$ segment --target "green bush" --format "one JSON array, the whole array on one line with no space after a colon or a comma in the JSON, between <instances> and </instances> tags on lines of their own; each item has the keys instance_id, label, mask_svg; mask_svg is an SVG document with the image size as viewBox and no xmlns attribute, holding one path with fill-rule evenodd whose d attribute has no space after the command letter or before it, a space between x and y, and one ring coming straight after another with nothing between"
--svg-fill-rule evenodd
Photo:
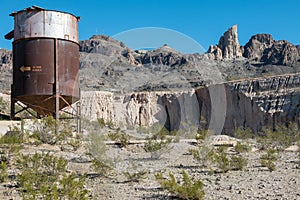
<instances>
[{"instance_id":1,"label":"green bush","mask_svg":"<svg viewBox=\"0 0 300 200\"><path fill-rule=\"evenodd\" d=\"M205 130L198 130L195 138L197 141L202 141L206 139L209 135L213 135L212 134L211 132L213 131Z\"/></svg>"},{"instance_id":2,"label":"green bush","mask_svg":"<svg viewBox=\"0 0 300 200\"><path fill-rule=\"evenodd\" d=\"M82 143L80 139L78 138L71 138L67 140L67 144L73 147L74 151L75 151L80 147Z\"/></svg>"},{"instance_id":3,"label":"green bush","mask_svg":"<svg viewBox=\"0 0 300 200\"><path fill-rule=\"evenodd\" d=\"M0 144L22 144L23 140L23 135L21 134L21 130L16 126L11 126L13 127L9 127L9 131L3 136L0 139Z\"/></svg>"},{"instance_id":4,"label":"green bush","mask_svg":"<svg viewBox=\"0 0 300 200\"><path fill-rule=\"evenodd\" d=\"M211 168L211 164L215 164L218 169L222 172L226 172L230 170L241 170L245 167L246 167L248 163L246 158L244 158L240 155L228 155L226 151L228 147L219 147L217 148L211 147L204 145L198 145L198 149L189 149L189 153L191 153L194 159L199 162L202 166Z\"/></svg>"},{"instance_id":5,"label":"green bush","mask_svg":"<svg viewBox=\"0 0 300 200\"><path fill-rule=\"evenodd\" d=\"M190 149L188 150L189 152L197 162L199 162L201 166L208 167L214 160L214 151L213 147L211 147L203 145L198 145L198 148L196 149Z\"/></svg>"},{"instance_id":6,"label":"green bush","mask_svg":"<svg viewBox=\"0 0 300 200\"><path fill-rule=\"evenodd\" d=\"M8 177L7 170L7 166L6 162L1 161L0 168L0 183L5 182Z\"/></svg>"},{"instance_id":7,"label":"green bush","mask_svg":"<svg viewBox=\"0 0 300 200\"><path fill-rule=\"evenodd\" d=\"M17 179L23 199L87 199L88 194L87 190L83 187L85 180L84 176L78 178L73 174L67 174L67 162L64 158L60 157L56 157L48 153L44 154L35 153L34 155L21 155L17 160L17 166L20 171L21 172L17 175Z\"/></svg>"},{"instance_id":8,"label":"green bush","mask_svg":"<svg viewBox=\"0 0 300 200\"><path fill-rule=\"evenodd\" d=\"M103 118L98 118L97 121L101 129L102 128L103 128L107 126L108 128L112 129L116 126L115 125L112 121L105 121L105 119Z\"/></svg>"},{"instance_id":9,"label":"green bush","mask_svg":"<svg viewBox=\"0 0 300 200\"><path fill-rule=\"evenodd\" d=\"M246 128L241 127L237 128L235 131L234 129L233 135L235 138L242 139L246 139L253 138L254 136L254 135L251 129L250 128Z\"/></svg>"},{"instance_id":10,"label":"green bush","mask_svg":"<svg viewBox=\"0 0 300 200\"><path fill-rule=\"evenodd\" d=\"M231 155L230 162L230 169L233 170L241 170L246 167L248 163L247 159L242 157L243 156L238 155L240 156L233 155L232 157Z\"/></svg>"},{"instance_id":11,"label":"green bush","mask_svg":"<svg viewBox=\"0 0 300 200\"><path fill-rule=\"evenodd\" d=\"M52 116L48 116L41 119L35 119L29 131L32 132L31 138L35 139L41 142L41 143L52 144L57 144L61 142L66 140L68 137L72 137L72 128L69 120L62 120L56 121ZM56 123L58 123L57 125L59 129L58 128L58 132L56 132Z\"/></svg>"},{"instance_id":12,"label":"green bush","mask_svg":"<svg viewBox=\"0 0 300 200\"><path fill-rule=\"evenodd\" d=\"M263 167L267 167L271 172L275 170L276 168L275 163L274 163L277 159L275 153L277 152L273 149L271 148L269 149L268 149L266 154L262 155L260 159L261 164Z\"/></svg>"},{"instance_id":13,"label":"green bush","mask_svg":"<svg viewBox=\"0 0 300 200\"><path fill-rule=\"evenodd\" d=\"M299 140L297 144L298 146L298 157L300 160L300 142Z\"/></svg>"},{"instance_id":14,"label":"green bush","mask_svg":"<svg viewBox=\"0 0 300 200\"><path fill-rule=\"evenodd\" d=\"M95 171L96 170L101 175L105 175L112 169L113 163L111 159L109 158L108 157L106 151L106 146L104 142L104 136L96 132L91 132L89 136L89 141L87 147L87 149L90 155L92 156L93 160L93 165L92 165Z\"/></svg>"},{"instance_id":15,"label":"green bush","mask_svg":"<svg viewBox=\"0 0 300 200\"><path fill-rule=\"evenodd\" d=\"M240 143L242 142L236 142L238 143L234 146L234 150L238 153L242 153L247 152L251 149L250 148L248 145L244 144Z\"/></svg>"},{"instance_id":16,"label":"green bush","mask_svg":"<svg viewBox=\"0 0 300 200\"><path fill-rule=\"evenodd\" d=\"M4 100L3 97L0 97L0 108L1 112L5 113L9 113L10 112L9 108L10 108L9 102Z\"/></svg>"},{"instance_id":17,"label":"green bush","mask_svg":"<svg viewBox=\"0 0 300 200\"><path fill-rule=\"evenodd\" d=\"M257 140L261 145L261 149L267 149L271 148L279 150L283 150L291 145L295 142L300 140L300 132L298 129L298 125L295 123L291 123L287 126L281 125L277 125L274 131L269 128L264 127L262 131L258 137L256 138Z\"/></svg>"},{"instance_id":18,"label":"green bush","mask_svg":"<svg viewBox=\"0 0 300 200\"><path fill-rule=\"evenodd\" d=\"M106 124L104 119L102 118L98 118L97 120L100 127L100 128L104 128Z\"/></svg>"},{"instance_id":19,"label":"green bush","mask_svg":"<svg viewBox=\"0 0 300 200\"><path fill-rule=\"evenodd\" d=\"M88 199L88 198L89 193L88 190L84 189L84 185L86 177L85 175L78 178L76 174L73 173L73 174L68 175L64 174L62 178L61 178L59 182L62 189L60 190L59 191L58 199L61 199L61 197L67 197L67 199L79 199L77 200Z\"/></svg>"},{"instance_id":20,"label":"green bush","mask_svg":"<svg viewBox=\"0 0 300 200\"><path fill-rule=\"evenodd\" d=\"M119 128L115 131L117 132L110 133L109 132L108 137L113 141L117 142L120 146L120 147L124 147L128 146L130 138L132 138L129 135L123 132L121 132Z\"/></svg>"},{"instance_id":21,"label":"green bush","mask_svg":"<svg viewBox=\"0 0 300 200\"><path fill-rule=\"evenodd\" d=\"M222 172L226 172L230 170L230 161L228 157L226 152L224 151L228 148L219 147L218 149L217 147L217 151L214 154L214 161L217 165L217 166Z\"/></svg>"},{"instance_id":22,"label":"green bush","mask_svg":"<svg viewBox=\"0 0 300 200\"><path fill-rule=\"evenodd\" d=\"M161 173L159 173L155 175L156 179L160 184L162 188L168 191L177 197L181 199L192 200L200 200L204 199L205 195L205 193L204 188L203 190L204 184L199 180L193 181L189 178L188 174L184 171L182 171L182 181L181 185L178 180L176 180L174 175L171 173L169 174L170 180L169 179L165 179Z\"/></svg>"},{"instance_id":23,"label":"green bush","mask_svg":"<svg viewBox=\"0 0 300 200\"><path fill-rule=\"evenodd\" d=\"M147 140L143 147L146 152L150 152L152 160L153 159L157 159L164 153L166 153L170 151L171 149L170 144L172 143L172 139L171 138L167 138L168 133L170 133L165 129L163 129L158 132L154 134L151 138L147 138Z\"/></svg>"},{"instance_id":24,"label":"green bush","mask_svg":"<svg viewBox=\"0 0 300 200\"><path fill-rule=\"evenodd\" d=\"M19 128L15 126L11 127L10 128L10 129L5 135L0 138L0 146L1 146L3 150L2 154L6 154L7 159L8 159L14 154L18 152L21 148L23 140L23 136Z\"/></svg>"},{"instance_id":25,"label":"green bush","mask_svg":"<svg viewBox=\"0 0 300 200\"><path fill-rule=\"evenodd\" d=\"M148 139L147 141L144 145L144 147L143 147L146 152L150 152L152 160L153 159L159 159L162 154L165 153L169 152L171 149L170 144L172 141L173 140L169 138L169 139L162 140L161 138L160 140Z\"/></svg>"},{"instance_id":26,"label":"green bush","mask_svg":"<svg viewBox=\"0 0 300 200\"><path fill-rule=\"evenodd\" d=\"M134 171L129 171L123 172L124 175L127 179L126 183L127 182L138 182L142 179L145 178L145 177L147 173L147 171L143 170L138 170Z\"/></svg>"}]
</instances>

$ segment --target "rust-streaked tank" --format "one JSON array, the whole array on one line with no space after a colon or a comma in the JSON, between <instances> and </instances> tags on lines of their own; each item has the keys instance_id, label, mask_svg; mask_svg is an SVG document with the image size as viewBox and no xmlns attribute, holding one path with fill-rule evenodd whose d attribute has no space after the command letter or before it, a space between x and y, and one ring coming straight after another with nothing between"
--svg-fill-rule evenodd
<instances>
[{"instance_id":1,"label":"rust-streaked tank","mask_svg":"<svg viewBox=\"0 0 300 200\"><path fill-rule=\"evenodd\" d=\"M36 111L38 115L50 115L57 116L58 111L70 105L79 100L79 85L78 81L79 59L78 28L78 24L79 18L69 13L43 9L39 7L33 6L11 14L14 18L14 30L7 34L4 38L9 39L14 38L13 45L13 70L12 99L12 119L16 113L14 108L15 103L19 101Z\"/></svg>"}]
</instances>

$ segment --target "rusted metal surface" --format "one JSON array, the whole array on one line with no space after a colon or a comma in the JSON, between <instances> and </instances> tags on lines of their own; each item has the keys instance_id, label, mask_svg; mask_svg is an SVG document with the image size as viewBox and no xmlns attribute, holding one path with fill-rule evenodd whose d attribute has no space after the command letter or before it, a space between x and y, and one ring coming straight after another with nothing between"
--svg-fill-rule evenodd
<instances>
[{"instance_id":1,"label":"rusted metal surface","mask_svg":"<svg viewBox=\"0 0 300 200\"><path fill-rule=\"evenodd\" d=\"M79 85L78 81L79 59L79 51L77 25L78 18L71 14L57 11L51 11L36 7L31 7L11 14L15 18L15 23L13 35L14 39L13 46L13 73L12 96L12 115L14 115L15 103L19 101L36 111L40 115L52 115L59 119L59 110L64 108L79 100Z\"/></svg>"},{"instance_id":2,"label":"rusted metal surface","mask_svg":"<svg viewBox=\"0 0 300 200\"><path fill-rule=\"evenodd\" d=\"M14 40L16 41L21 39L34 38L39 38L43 37L63 39L71 41L78 43L78 22L79 18L71 14L63 12L49 10L45 10L41 8L36 7L32 7L29 9L25 9L21 11L10 14L14 17Z\"/></svg>"},{"instance_id":3,"label":"rusted metal surface","mask_svg":"<svg viewBox=\"0 0 300 200\"><path fill-rule=\"evenodd\" d=\"M55 105L55 94L58 92L55 84L55 65L57 62L59 89L59 95L65 97L68 104L70 104L79 99L78 74L79 48L75 43L63 40L57 40L57 47L55 44L55 39L34 39L30 40L23 40L13 43L13 50L14 61L13 70L13 89L12 93L13 97L19 100L43 115L56 110L51 104ZM62 108L67 106L66 102L61 102L59 107ZM55 51L57 51L57 58L55 58ZM43 109L44 107L44 111L40 111Z\"/></svg>"}]
</instances>

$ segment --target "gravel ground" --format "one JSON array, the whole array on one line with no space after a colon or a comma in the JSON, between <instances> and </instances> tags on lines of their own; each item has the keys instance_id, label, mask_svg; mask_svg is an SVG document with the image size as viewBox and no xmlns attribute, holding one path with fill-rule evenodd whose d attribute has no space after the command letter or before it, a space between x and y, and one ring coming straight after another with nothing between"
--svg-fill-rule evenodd
<instances>
[{"instance_id":1,"label":"gravel ground","mask_svg":"<svg viewBox=\"0 0 300 200\"><path fill-rule=\"evenodd\" d=\"M185 141L181 141L176 143L172 143L172 149L162 154L159 159L151 159L151 155L143 150L143 144L136 144L127 146L122 148L116 145L107 145L107 154L116 160L114 170L106 174L106 177L102 177L96 176L91 167L91 163L84 146L75 151L66 147L63 152L59 146L45 145L35 146L25 145L21 151L24 154L44 151L53 153L57 156L63 156L69 161L67 169L81 174L87 172L88 176L86 183L86 187L91 191L92 199L113 199L120 200L151 199L177 199L166 191L161 190L160 186L156 180L154 174L161 171L166 178L171 171L176 177L180 177L182 170L185 170L193 180L201 180L204 184L204 188L206 195L206 199L300 199L300 163L297 152L293 151L285 151L277 154L276 171L270 172L267 168L261 167L259 157L266 152L258 151L244 153L243 156L248 159L248 164L246 168L241 171L231 171L224 173L212 173L200 167L199 163L188 153L188 149L195 148L195 145ZM0 187L0 199L21 199L18 192L12 181L2 183ZM137 181L130 181L124 172L142 172L146 173L144 177ZM8 174L14 174L13 170Z\"/></svg>"}]
</instances>

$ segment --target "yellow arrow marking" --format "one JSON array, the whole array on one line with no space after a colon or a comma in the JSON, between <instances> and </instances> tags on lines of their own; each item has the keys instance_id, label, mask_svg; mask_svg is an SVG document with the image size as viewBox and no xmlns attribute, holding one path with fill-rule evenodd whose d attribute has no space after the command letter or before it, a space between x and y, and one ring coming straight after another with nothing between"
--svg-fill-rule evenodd
<instances>
[{"instance_id":1,"label":"yellow arrow marking","mask_svg":"<svg viewBox=\"0 0 300 200\"><path fill-rule=\"evenodd\" d=\"M20 69L20 71L24 72L27 71L31 71L31 67L29 66L22 66Z\"/></svg>"}]
</instances>

